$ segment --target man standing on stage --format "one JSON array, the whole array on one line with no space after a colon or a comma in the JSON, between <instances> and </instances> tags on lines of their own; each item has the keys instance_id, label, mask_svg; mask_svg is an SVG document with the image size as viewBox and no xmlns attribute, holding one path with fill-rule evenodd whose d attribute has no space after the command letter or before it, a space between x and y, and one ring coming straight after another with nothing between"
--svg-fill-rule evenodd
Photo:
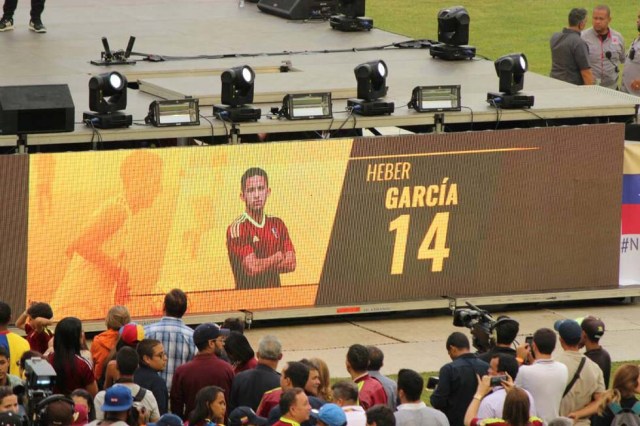
<instances>
[{"instance_id":1,"label":"man standing on stage","mask_svg":"<svg viewBox=\"0 0 640 426\"><path fill-rule=\"evenodd\" d=\"M606 5L599 5L594 8L592 15L592 28L582 32L581 37L587 44L589 48L589 61L593 75L597 84L614 90L618 88L619 65L625 61L625 53L624 40L621 34L609 27L611 21L610 8Z\"/></svg>"},{"instance_id":2,"label":"man standing on stage","mask_svg":"<svg viewBox=\"0 0 640 426\"><path fill-rule=\"evenodd\" d=\"M296 267L296 260L295 251L286 226L282 220L276 217L265 215L264 210L267 199L271 192L269 186L267 173L260 168L252 167L245 172L241 179L241 189L240 198L246 204L245 212L235 220L227 229L227 246L231 265L234 275L237 289L254 289L280 287L280 273L286 273L294 271Z\"/></svg>"},{"instance_id":3,"label":"man standing on stage","mask_svg":"<svg viewBox=\"0 0 640 426\"><path fill-rule=\"evenodd\" d=\"M46 28L42 22L41 18L44 8L45 0L31 0L31 9L30 13L31 17L29 24L29 29L37 33L46 33ZM3 7L3 15L0 21L0 32L12 30L14 27L13 15L17 7L18 0L5 0Z\"/></svg>"}]
</instances>

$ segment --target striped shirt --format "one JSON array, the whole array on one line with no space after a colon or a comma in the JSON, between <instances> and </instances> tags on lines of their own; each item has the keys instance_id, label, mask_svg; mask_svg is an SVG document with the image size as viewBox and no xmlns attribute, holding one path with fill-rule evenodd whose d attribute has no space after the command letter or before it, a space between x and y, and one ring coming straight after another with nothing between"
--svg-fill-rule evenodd
<instances>
[{"instance_id":1,"label":"striped shirt","mask_svg":"<svg viewBox=\"0 0 640 426\"><path fill-rule=\"evenodd\" d=\"M165 352L167 355L167 364L165 369L158 374L166 381L168 390L171 388L171 382L176 368L192 359L197 351L193 339L193 330L184 323L181 319L173 317L163 317L160 321L145 326L145 338L158 340L163 344Z\"/></svg>"}]
</instances>

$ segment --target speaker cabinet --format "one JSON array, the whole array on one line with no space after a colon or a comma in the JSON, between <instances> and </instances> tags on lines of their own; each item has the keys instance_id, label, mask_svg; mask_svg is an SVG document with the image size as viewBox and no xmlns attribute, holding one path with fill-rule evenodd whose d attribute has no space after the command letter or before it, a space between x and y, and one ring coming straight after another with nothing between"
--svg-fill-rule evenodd
<instances>
[{"instance_id":1,"label":"speaker cabinet","mask_svg":"<svg viewBox=\"0 0 640 426\"><path fill-rule=\"evenodd\" d=\"M337 0L260 0L257 6L260 10L266 13L275 15L290 20L323 19L327 19L336 12L337 4Z\"/></svg>"},{"instance_id":2,"label":"speaker cabinet","mask_svg":"<svg viewBox=\"0 0 640 426\"><path fill-rule=\"evenodd\" d=\"M6 86L0 88L0 134L5 135L66 132L74 132L74 123L75 109L68 85L58 85Z\"/></svg>"}]
</instances>

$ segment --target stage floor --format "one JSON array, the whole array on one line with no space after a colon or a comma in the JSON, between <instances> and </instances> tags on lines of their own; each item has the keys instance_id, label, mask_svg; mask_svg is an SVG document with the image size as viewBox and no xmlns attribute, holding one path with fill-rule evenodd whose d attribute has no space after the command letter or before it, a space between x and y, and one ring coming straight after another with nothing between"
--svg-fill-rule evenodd
<instances>
[{"instance_id":1,"label":"stage floor","mask_svg":"<svg viewBox=\"0 0 640 426\"><path fill-rule=\"evenodd\" d=\"M397 126L434 125L434 113L418 113L406 106L414 86L461 84L463 111L444 113L444 124L525 120L537 120L542 127L548 118L634 116L638 98L598 87L577 87L534 73L525 74L525 93L535 96L535 106L530 110L505 110L500 112L486 103L486 92L498 90L498 82L492 61L480 59L450 62L431 58L428 49L396 48L393 44L407 41L407 37L375 29L369 32L346 33L332 30L326 21L290 21L260 12L255 4L248 2L240 9L237 0L135 0L117 0L106 3L95 0L59 0L48 4L42 18L48 29L46 35L28 31L29 7L21 1L15 16L15 30L0 34L0 56L3 60L0 85L68 84L75 104L75 131L71 133L29 135L29 145L87 142L95 136L82 122L82 113L88 109L88 83L90 76L115 69L126 75L130 83L138 81L143 90L129 90L127 112L133 115L134 124L131 128L99 131L103 141L181 138L227 134L231 130L213 117L211 105L219 100L221 72L229 67L247 64L257 69L255 103L263 115L259 122L235 125L238 134ZM355 96L356 83L352 68L361 63L382 58L389 66L387 100L395 102L396 111L392 116L353 118L345 110L347 98ZM201 126L160 128L144 125L149 103L160 98L178 98L190 95L201 99L201 114L212 121L201 120ZM280 106L282 97L288 93L307 93L332 91L334 120L290 121L267 116L271 108ZM101 38L106 35L113 51L125 48L130 35L137 37L134 48L136 64L105 67L90 64L90 60L99 60L102 49ZM436 20L425 28L424 38L436 38ZM0 135L0 145L15 146L16 136ZM151 55L173 58L162 62L140 60ZM276 72L287 61L292 69L286 73Z\"/></svg>"}]
</instances>

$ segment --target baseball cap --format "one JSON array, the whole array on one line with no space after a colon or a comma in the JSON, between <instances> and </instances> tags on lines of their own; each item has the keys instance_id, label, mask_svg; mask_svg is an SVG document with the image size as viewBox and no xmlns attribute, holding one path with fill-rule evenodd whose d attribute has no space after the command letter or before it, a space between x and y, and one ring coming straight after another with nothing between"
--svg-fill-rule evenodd
<instances>
[{"instance_id":1,"label":"baseball cap","mask_svg":"<svg viewBox=\"0 0 640 426\"><path fill-rule=\"evenodd\" d=\"M590 340L597 341L602 337L605 331L605 324L600 319L593 316L588 316L583 318L581 322L581 327Z\"/></svg>"},{"instance_id":2,"label":"baseball cap","mask_svg":"<svg viewBox=\"0 0 640 426\"><path fill-rule=\"evenodd\" d=\"M215 339L221 335L226 336L230 335L230 330L225 328L220 328L217 324L211 323L203 323L194 329L193 340L196 345Z\"/></svg>"},{"instance_id":3,"label":"baseball cap","mask_svg":"<svg viewBox=\"0 0 640 426\"><path fill-rule=\"evenodd\" d=\"M166 413L160 417L158 421L154 423L148 423L147 426L183 426L183 421L179 416L170 413Z\"/></svg>"},{"instance_id":4,"label":"baseball cap","mask_svg":"<svg viewBox=\"0 0 640 426\"><path fill-rule=\"evenodd\" d=\"M135 345L140 341L144 339L145 334L144 329L141 325L134 323L129 323L122 326L119 330L119 334L121 339L127 344L131 346Z\"/></svg>"},{"instance_id":5,"label":"baseball cap","mask_svg":"<svg viewBox=\"0 0 640 426\"><path fill-rule=\"evenodd\" d=\"M132 394L129 388L121 385L115 385L106 390L104 402L101 408L103 412L115 412L128 410L133 404L133 399Z\"/></svg>"},{"instance_id":6,"label":"baseball cap","mask_svg":"<svg viewBox=\"0 0 640 426\"><path fill-rule=\"evenodd\" d=\"M331 403L323 404L319 410L315 410L315 409L311 411L311 416L321 421L328 426L342 426L346 425L347 421L346 416L342 408L335 404Z\"/></svg>"},{"instance_id":7,"label":"baseball cap","mask_svg":"<svg viewBox=\"0 0 640 426\"><path fill-rule=\"evenodd\" d=\"M16 414L13 412L2 412L4 413L0 413L0 426L21 426L22 422L20 416Z\"/></svg>"},{"instance_id":8,"label":"baseball cap","mask_svg":"<svg viewBox=\"0 0 640 426\"><path fill-rule=\"evenodd\" d=\"M251 407L243 406L239 406L232 411L229 415L228 422L230 426L238 426L253 425L262 426L267 424L267 419L263 417L258 416Z\"/></svg>"},{"instance_id":9,"label":"baseball cap","mask_svg":"<svg viewBox=\"0 0 640 426\"><path fill-rule=\"evenodd\" d=\"M569 345L577 345L580 341L582 333L582 330L578 322L572 319L565 319L563 320L557 320L554 324L554 328L559 334L562 339Z\"/></svg>"}]
</instances>

